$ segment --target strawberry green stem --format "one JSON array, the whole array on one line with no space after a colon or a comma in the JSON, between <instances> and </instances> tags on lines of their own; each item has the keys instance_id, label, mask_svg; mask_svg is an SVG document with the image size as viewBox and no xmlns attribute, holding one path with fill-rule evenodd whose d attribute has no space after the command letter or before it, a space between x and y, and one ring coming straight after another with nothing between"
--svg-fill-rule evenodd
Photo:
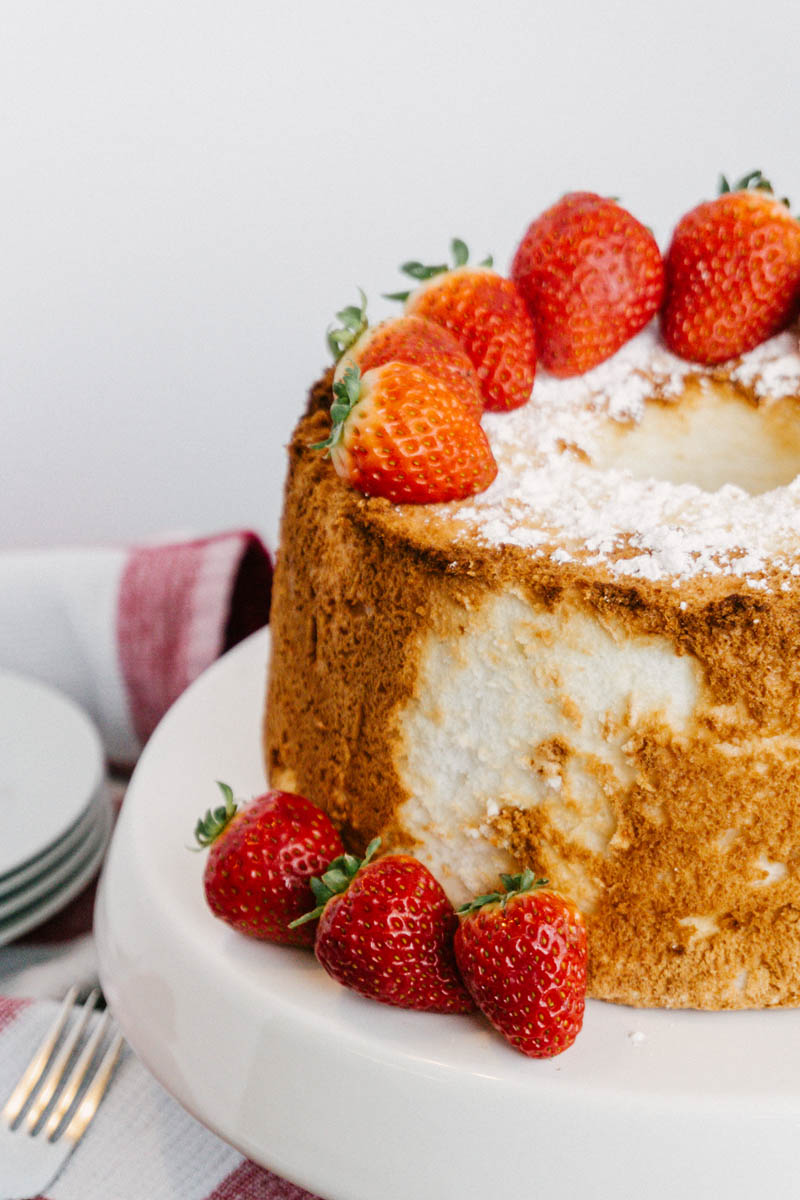
<instances>
[{"instance_id":1,"label":"strawberry green stem","mask_svg":"<svg viewBox=\"0 0 800 1200\"><path fill-rule=\"evenodd\" d=\"M205 849L212 845L228 825L238 809L232 789L227 784L217 781L225 801L224 805L212 810L207 810L205 816L198 820L195 827L194 835L200 849Z\"/></svg>"},{"instance_id":2,"label":"strawberry green stem","mask_svg":"<svg viewBox=\"0 0 800 1200\"><path fill-rule=\"evenodd\" d=\"M335 361L339 361L342 356L357 340L366 329L368 325L366 311L367 301L364 291L358 288L361 301L360 306L350 305L334 314L340 323L340 327L330 327L327 333L327 343Z\"/></svg>"},{"instance_id":3,"label":"strawberry green stem","mask_svg":"<svg viewBox=\"0 0 800 1200\"><path fill-rule=\"evenodd\" d=\"M772 185L764 176L761 170L753 170L744 175L741 179L731 184L724 174L720 175L718 191L720 195L741 191L758 191L774 195L774 190ZM788 197L781 197L778 201L788 208L792 206Z\"/></svg>"},{"instance_id":4,"label":"strawberry green stem","mask_svg":"<svg viewBox=\"0 0 800 1200\"><path fill-rule=\"evenodd\" d=\"M377 837L369 843L363 859L347 854L338 857L332 861L324 874L320 877L315 876L311 878L310 885L318 906L289 924L290 930L320 917L328 900L333 896L345 892L360 869L369 863L379 847L381 839Z\"/></svg>"},{"instance_id":5,"label":"strawberry green stem","mask_svg":"<svg viewBox=\"0 0 800 1200\"><path fill-rule=\"evenodd\" d=\"M505 890L501 892L494 892L481 895L466 903L456 910L458 915L465 915L491 903L499 903L503 908L512 897L530 891L536 890L547 885L548 880L543 878L536 878L535 873L529 869L525 869L521 874L513 875L502 874L500 878Z\"/></svg>"},{"instance_id":6,"label":"strawberry green stem","mask_svg":"<svg viewBox=\"0 0 800 1200\"><path fill-rule=\"evenodd\" d=\"M747 173L740 179L731 185L724 174L720 176L719 193L723 194L733 191L757 190L769 192L773 191L772 185L764 176L761 170L754 170Z\"/></svg>"},{"instance_id":7,"label":"strawberry green stem","mask_svg":"<svg viewBox=\"0 0 800 1200\"><path fill-rule=\"evenodd\" d=\"M414 280L423 282L454 269L467 265L469 258L469 251L465 242L459 238L452 238L451 246L452 265L446 263L427 265L415 260L409 261L401 265L400 270ZM410 291L385 294L383 298L405 302L410 295ZM493 257L489 254L479 265L485 267L493 267Z\"/></svg>"},{"instance_id":8,"label":"strawberry green stem","mask_svg":"<svg viewBox=\"0 0 800 1200\"><path fill-rule=\"evenodd\" d=\"M333 401L330 411L332 426L329 436L323 441L312 444L311 449L328 451L341 440L347 418L361 399L361 377L359 369L355 366L349 366L345 371L343 377L333 385Z\"/></svg>"}]
</instances>

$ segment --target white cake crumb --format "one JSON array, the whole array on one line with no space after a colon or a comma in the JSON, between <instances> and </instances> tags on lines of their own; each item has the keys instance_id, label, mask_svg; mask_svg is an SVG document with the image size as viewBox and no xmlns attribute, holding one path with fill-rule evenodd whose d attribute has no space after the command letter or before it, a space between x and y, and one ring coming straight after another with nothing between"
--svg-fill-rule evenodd
<instances>
[{"instance_id":1,"label":"white cake crumb","mask_svg":"<svg viewBox=\"0 0 800 1200\"><path fill-rule=\"evenodd\" d=\"M646 1039L646 1035L640 1031L632 1031L628 1033L628 1038L631 1044L638 1046L644 1043Z\"/></svg>"}]
</instances>

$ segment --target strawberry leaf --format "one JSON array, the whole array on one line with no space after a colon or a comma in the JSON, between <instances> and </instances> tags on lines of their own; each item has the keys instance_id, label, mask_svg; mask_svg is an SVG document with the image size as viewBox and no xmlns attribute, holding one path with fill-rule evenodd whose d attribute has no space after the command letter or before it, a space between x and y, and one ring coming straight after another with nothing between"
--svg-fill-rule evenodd
<instances>
[{"instance_id":1,"label":"strawberry leaf","mask_svg":"<svg viewBox=\"0 0 800 1200\"><path fill-rule=\"evenodd\" d=\"M764 176L761 170L753 170L731 185L725 175L720 176L719 195L739 191L758 191L774 195L773 185ZM775 198L787 208L791 207L791 201L786 197Z\"/></svg>"},{"instance_id":2,"label":"strawberry leaf","mask_svg":"<svg viewBox=\"0 0 800 1200\"><path fill-rule=\"evenodd\" d=\"M217 781L225 801L224 805L212 810L207 810L205 816L198 820L195 827L194 835L200 849L208 848L220 835L228 825L238 810L232 789L227 784Z\"/></svg>"},{"instance_id":3,"label":"strawberry leaf","mask_svg":"<svg viewBox=\"0 0 800 1200\"><path fill-rule=\"evenodd\" d=\"M719 194L725 194L729 192L756 190L772 193L773 189L771 184L764 176L761 170L757 169L747 173L731 185L725 175L720 175Z\"/></svg>"},{"instance_id":4,"label":"strawberry leaf","mask_svg":"<svg viewBox=\"0 0 800 1200\"><path fill-rule=\"evenodd\" d=\"M369 863L380 845L381 838L377 837L369 843L363 859L347 854L338 857L330 863L325 873L320 877L311 877L310 886L317 903L315 908L289 924L288 928L292 929L319 918L326 904L331 897L346 891L360 869Z\"/></svg>"},{"instance_id":5,"label":"strawberry leaf","mask_svg":"<svg viewBox=\"0 0 800 1200\"><path fill-rule=\"evenodd\" d=\"M535 873L529 869L525 869L522 873L515 875L501 874L501 881L505 890L479 895L456 910L458 915L465 915L491 903L499 903L503 908L512 897L525 892L536 890L547 885L548 880L543 878L536 878Z\"/></svg>"},{"instance_id":6,"label":"strawberry leaf","mask_svg":"<svg viewBox=\"0 0 800 1200\"><path fill-rule=\"evenodd\" d=\"M458 238L453 238L451 242L451 252L453 257L454 265L458 267L468 264L469 254L468 248L464 241Z\"/></svg>"},{"instance_id":7,"label":"strawberry leaf","mask_svg":"<svg viewBox=\"0 0 800 1200\"><path fill-rule=\"evenodd\" d=\"M450 248L453 261L452 266L441 264L427 265L415 260L409 261L401 265L400 270L417 281L424 282L438 275L467 265L469 258L469 251L466 243L461 239L456 237L451 240ZM384 295L386 299L407 300L409 292ZM478 265L486 267L493 267L493 257L489 255Z\"/></svg>"},{"instance_id":8,"label":"strawberry leaf","mask_svg":"<svg viewBox=\"0 0 800 1200\"><path fill-rule=\"evenodd\" d=\"M359 287L359 293L361 300L360 306L353 305L347 306L334 315L340 323L340 327L331 327L327 332L327 344L335 360L337 362L367 328L368 324L366 313L367 301L364 291Z\"/></svg>"},{"instance_id":9,"label":"strawberry leaf","mask_svg":"<svg viewBox=\"0 0 800 1200\"><path fill-rule=\"evenodd\" d=\"M361 399L361 377L359 369L355 366L349 366L345 371L343 377L333 384L333 401L330 411L332 426L328 439L311 445L311 450L323 450L330 451L342 438L346 421L353 409Z\"/></svg>"},{"instance_id":10,"label":"strawberry leaf","mask_svg":"<svg viewBox=\"0 0 800 1200\"><path fill-rule=\"evenodd\" d=\"M414 279L420 281L425 281L433 277L438 274L444 273L449 269L447 264L426 265L416 261L410 261L401 265L400 270Z\"/></svg>"},{"instance_id":11,"label":"strawberry leaf","mask_svg":"<svg viewBox=\"0 0 800 1200\"><path fill-rule=\"evenodd\" d=\"M738 190L759 190L772 192L772 185L765 178L760 170L755 170L746 174L739 182L736 186Z\"/></svg>"}]
</instances>

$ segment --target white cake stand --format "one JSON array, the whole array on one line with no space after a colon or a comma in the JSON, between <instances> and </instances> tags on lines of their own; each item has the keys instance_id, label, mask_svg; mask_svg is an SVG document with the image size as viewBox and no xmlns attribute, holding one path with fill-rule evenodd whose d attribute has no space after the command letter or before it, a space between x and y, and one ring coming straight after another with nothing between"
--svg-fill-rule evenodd
<instances>
[{"instance_id":1,"label":"white cake stand","mask_svg":"<svg viewBox=\"0 0 800 1200\"><path fill-rule=\"evenodd\" d=\"M264 790L260 732L268 638L264 632L243 643L198 680L170 711L151 740L130 785L102 881L96 917L103 987L126 1036L152 1072L191 1113L251 1158L330 1200L486 1200L503 1196L560 1200L635 1200L795 1198L800 1194L800 1011L712 1014L637 1010L595 1002L588 1005L583 1032L572 1049L552 1061L530 1061L511 1050L478 1016L450 1017L395 1010L355 997L329 979L309 953L252 943L209 916L201 892L204 855L189 852L195 819L219 797L214 780L227 780L242 797Z\"/></svg>"}]
</instances>

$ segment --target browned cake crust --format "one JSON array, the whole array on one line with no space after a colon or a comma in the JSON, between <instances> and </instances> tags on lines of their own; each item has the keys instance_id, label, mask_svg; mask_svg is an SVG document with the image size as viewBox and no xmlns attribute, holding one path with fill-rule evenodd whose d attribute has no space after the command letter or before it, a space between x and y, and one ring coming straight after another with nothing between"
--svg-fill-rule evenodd
<instances>
[{"instance_id":1,"label":"browned cake crust","mask_svg":"<svg viewBox=\"0 0 800 1200\"><path fill-rule=\"evenodd\" d=\"M637 1005L728 1008L792 1005L800 1002L800 612L797 580L772 579L773 591L757 591L727 576L698 577L679 595L669 582L613 578L606 568L535 558L516 546L488 547L468 537L453 543L445 521L430 522L425 513L362 497L339 480L326 458L307 448L328 430L328 376L317 385L292 441L272 608L272 650L264 746L271 784L304 792L327 809L356 850L379 832L389 845L413 842L398 813L408 796L398 772L399 714L416 692L422 644L431 630L456 641L490 598L511 589L539 612L586 612L617 639L658 635L696 663L700 694L689 725L680 731L653 718L638 724L624 750L633 769L632 782L622 787L598 760L596 771L613 815L613 834L600 853L567 841L545 808L500 803L491 838L518 862L549 876L552 885L569 887L575 871L588 882L584 907L588 927L590 996ZM559 769L574 751L567 738L529 748L531 770ZM775 879L764 863L781 865Z\"/></svg>"}]
</instances>

